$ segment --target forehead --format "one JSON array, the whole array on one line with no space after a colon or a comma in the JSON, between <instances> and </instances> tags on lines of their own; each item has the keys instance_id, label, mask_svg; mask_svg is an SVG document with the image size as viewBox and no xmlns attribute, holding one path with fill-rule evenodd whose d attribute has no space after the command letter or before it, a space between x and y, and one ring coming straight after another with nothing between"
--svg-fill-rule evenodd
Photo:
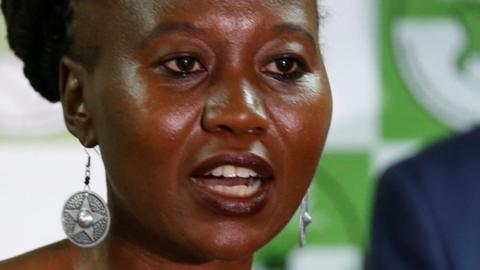
<instances>
[{"instance_id":1,"label":"forehead","mask_svg":"<svg viewBox=\"0 0 480 270\"><path fill-rule=\"evenodd\" d=\"M316 0L205 0L144 0L140 1L136 0L72 0L76 21L82 21L82 24L87 23L106 23L107 20L118 19L154 24L159 20L170 15L180 16L183 14L186 19L195 17L195 15L207 11L209 15L222 14L239 17L269 17L275 15L287 21L299 21L304 20L304 25L316 20L317 15L316 4Z\"/></svg>"},{"instance_id":2,"label":"forehead","mask_svg":"<svg viewBox=\"0 0 480 270\"><path fill-rule=\"evenodd\" d=\"M270 24L287 23L298 25L304 28L316 39L318 30L317 19L316 0L141 0L72 0L74 18L70 31L74 41L75 51L95 51L105 43L114 41L131 42L135 38L147 35L162 21L183 21L190 22L202 29L219 31L230 35L243 31L247 32L255 28L267 28Z\"/></svg>"},{"instance_id":3,"label":"forehead","mask_svg":"<svg viewBox=\"0 0 480 270\"><path fill-rule=\"evenodd\" d=\"M123 6L127 7L142 6L156 7L162 9L167 10L178 7L198 4L207 5L231 7L234 6L262 6L274 8L279 8L306 5L304 4L316 5L316 0L145 0L141 1L135 0L71 0L76 5L85 4L90 5L94 5L108 7Z\"/></svg>"}]
</instances>

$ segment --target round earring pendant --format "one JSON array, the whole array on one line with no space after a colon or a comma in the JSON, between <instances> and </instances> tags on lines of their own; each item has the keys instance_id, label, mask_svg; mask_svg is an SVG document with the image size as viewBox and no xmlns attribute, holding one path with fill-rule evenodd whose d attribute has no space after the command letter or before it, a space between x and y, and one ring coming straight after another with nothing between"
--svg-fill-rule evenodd
<instances>
[{"instance_id":1,"label":"round earring pendant","mask_svg":"<svg viewBox=\"0 0 480 270\"><path fill-rule=\"evenodd\" d=\"M105 202L99 195L90 191L83 191L74 194L68 198L63 208L62 215L62 221L63 229L69 240L78 246L85 248L93 247L98 245L104 240L108 233L110 225L110 214Z\"/></svg>"}]
</instances>

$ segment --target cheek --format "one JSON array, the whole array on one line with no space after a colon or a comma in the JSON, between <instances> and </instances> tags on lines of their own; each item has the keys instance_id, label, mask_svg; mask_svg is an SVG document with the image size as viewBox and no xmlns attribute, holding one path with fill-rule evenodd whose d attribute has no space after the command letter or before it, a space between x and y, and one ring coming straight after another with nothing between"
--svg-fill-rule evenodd
<instances>
[{"instance_id":1,"label":"cheek","mask_svg":"<svg viewBox=\"0 0 480 270\"><path fill-rule=\"evenodd\" d=\"M309 86L298 95L285 97L277 104L283 104L280 106L270 106L270 110L272 117L272 121L275 122L276 131L290 154L293 163L297 160L315 167L323 148L330 124L332 109L332 105L330 89L327 81L323 82L319 80L312 80L312 82L308 82Z\"/></svg>"},{"instance_id":2,"label":"cheek","mask_svg":"<svg viewBox=\"0 0 480 270\"><path fill-rule=\"evenodd\" d=\"M98 134L100 147L108 174L109 183L116 196L133 208L141 208L133 204L140 200L142 204L158 204L159 200L163 200L162 205L173 203L182 198L177 198L171 201L178 182L172 181L157 181L175 178L178 172L171 169L179 157L178 152L182 151L183 143L190 133L201 108L181 98L181 95L168 94L168 89L161 89L142 79L136 70L123 70L118 77L106 74L100 78L121 78L123 79L105 81L100 79L96 86L99 98L95 118L95 127ZM151 190L159 190L160 194Z\"/></svg>"},{"instance_id":3,"label":"cheek","mask_svg":"<svg viewBox=\"0 0 480 270\"><path fill-rule=\"evenodd\" d=\"M95 116L97 121L96 128L99 136L100 143L104 145L115 145L115 151L129 151L128 160L147 153L166 153L158 156L168 156L168 153L178 150L178 144L189 132L197 119L201 107L187 101L184 95L174 93L169 89L157 87L143 78L134 65L124 65L128 67L118 72L118 76L107 74L99 77L119 78L106 81L100 79L95 88L99 94L98 109Z\"/></svg>"},{"instance_id":4,"label":"cheek","mask_svg":"<svg viewBox=\"0 0 480 270\"><path fill-rule=\"evenodd\" d=\"M320 92L312 94L284 100L283 106L270 106L270 113L275 124L275 136L279 137L283 146L282 152L277 154L282 159L280 162L285 165L281 172L281 181L277 182L281 198L278 202L286 209L290 209L292 213L296 208L313 178L326 138L329 129L331 116L331 100L329 86L325 85Z\"/></svg>"}]
</instances>

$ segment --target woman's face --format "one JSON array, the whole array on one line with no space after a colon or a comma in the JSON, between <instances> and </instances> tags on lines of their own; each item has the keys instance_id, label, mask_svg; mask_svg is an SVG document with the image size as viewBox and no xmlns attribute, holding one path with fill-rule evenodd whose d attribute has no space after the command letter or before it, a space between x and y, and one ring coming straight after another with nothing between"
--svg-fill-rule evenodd
<instances>
[{"instance_id":1,"label":"woman's face","mask_svg":"<svg viewBox=\"0 0 480 270\"><path fill-rule=\"evenodd\" d=\"M113 214L113 233L133 240L175 260L232 259L249 255L273 238L289 220L297 208L311 181L325 141L331 116L331 101L329 85L318 46L315 1L250 0L240 1L217 0L157 1L75 1L76 20L72 26L72 33L78 55L87 55L96 61L84 61L87 75L81 80L86 110L91 121L90 132L100 147L107 171L110 204Z\"/></svg>"}]
</instances>

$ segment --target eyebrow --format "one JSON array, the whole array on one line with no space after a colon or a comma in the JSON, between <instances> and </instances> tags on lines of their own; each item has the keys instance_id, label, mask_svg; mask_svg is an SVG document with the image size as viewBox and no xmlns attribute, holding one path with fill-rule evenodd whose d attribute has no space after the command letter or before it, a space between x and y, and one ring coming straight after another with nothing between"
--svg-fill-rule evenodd
<instances>
[{"instance_id":1,"label":"eyebrow","mask_svg":"<svg viewBox=\"0 0 480 270\"><path fill-rule=\"evenodd\" d=\"M164 22L156 26L147 36L142 42L142 47L146 46L154 39L159 36L164 35L175 32L182 32L190 34L197 34L206 32L197 27L193 23L187 22L177 22L174 21L170 22ZM301 34L311 41L315 45L316 41L312 34L306 29L300 25L293 23L282 23L274 26L272 28L273 31L279 33L292 32L296 32Z\"/></svg>"},{"instance_id":2,"label":"eyebrow","mask_svg":"<svg viewBox=\"0 0 480 270\"><path fill-rule=\"evenodd\" d=\"M164 22L160 24L157 25L147 36L141 43L143 47L147 45L154 39L159 36L164 35L175 32L182 32L190 34L198 34L204 32L203 30L193 25L192 23L188 22L177 22L173 21L171 22Z\"/></svg>"},{"instance_id":3,"label":"eyebrow","mask_svg":"<svg viewBox=\"0 0 480 270\"><path fill-rule=\"evenodd\" d=\"M298 24L292 23L282 23L277 25L273 26L273 30L278 33L292 32L296 32L301 34L311 41L314 45L316 42L316 40L312 34L305 28Z\"/></svg>"}]
</instances>

